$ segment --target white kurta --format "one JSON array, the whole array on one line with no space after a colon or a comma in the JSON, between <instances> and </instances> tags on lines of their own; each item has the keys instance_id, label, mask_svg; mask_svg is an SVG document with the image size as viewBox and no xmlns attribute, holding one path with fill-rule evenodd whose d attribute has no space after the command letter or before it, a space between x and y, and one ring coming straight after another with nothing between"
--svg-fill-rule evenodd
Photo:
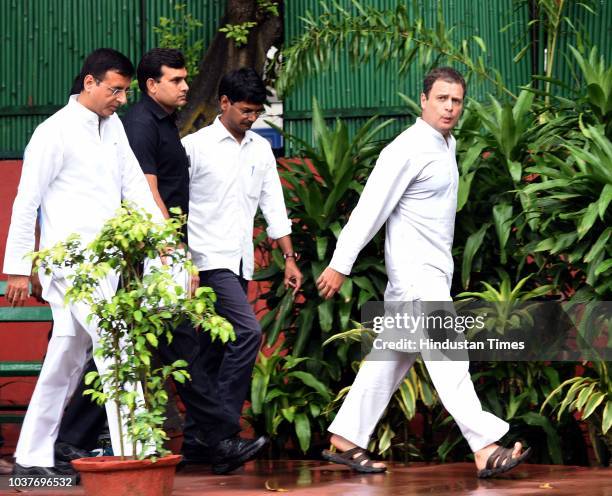
<instances>
[{"instance_id":1,"label":"white kurta","mask_svg":"<svg viewBox=\"0 0 612 496\"><path fill-rule=\"evenodd\" d=\"M388 278L384 301L449 301L453 269L452 246L457 198L458 179L454 138L449 135L448 140L419 117L415 124L401 134L383 150L368 180L358 204L339 238L330 266L339 272L348 275L360 251L386 222L385 261ZM365 360L342 406L328 430L364 448L395 391L400 386L416 357L415 353L389 352L389 361ZM457 423L474 452L501 438L509 428L507 423L482 409L471 380L468 361L425 361L428 372L443 404Z\"/></svg>"},{"instance_id":2,"label":"white kurta","mask_svg":"<svg viewBox=\"0 0 612 496\"><path fill-rule=\"evenodd\" d=\"M359 253L386 222L385 263L388 279L385 297L387 301L407 300L414 291L414 283L425 278L443 278L451 282L453 271L452 246L457 198L458 173L455 157L455 138L449 135L448 144L441 134L419 118L414 125L402 133L383 150L368 180L357 206L339 237L330 267L348 276Z\"/></svg>"},{"instance_id":3,"label":"white kurta","mask_svg":"<svg viewBox=\"0 0 612 496\"><path fill-rule=\"evenodd\" d=\"M292 225L287 216L280 179L276 167L276 161L268 141L251 131L247 131L240 144L217 118L211 125L183 138L182 143L190 160L190 198L188 224L188 240L194 263L200 270L227 269L239 275L242 260L242 276L246 279L252 279L254 267L253 238L254 218L259 205L267 223L267 234L274 240L290 234Z\"/></svg>"},{"instance_id":4,"label":"white kurta","mask_svg":"<svg viewBox=\"0 0 612 496\"><path fill-rule=\"evenodd\" d=\"M74 233L79 234L84 243L91 241L106 221L113 216L123 200L129 200L150 212L156 221L162 221L163 217L152 196L147 182L131 149L119 118L115 115L102 119L78 102L77 95L73 95L66 106L37 127L25 151L22 173L13 209L4 262L4 273L15 275L31 275L31 262L26 255L34 249L34 230L39 206L41 230L40 247L46 248ZM45 360L23 424L16 452L17 462L24 465L54 466L53 448L64 408L75 389L85 363L87 348L96 347L98 338L95 323L87 322L88 308L85 304L65 305L64 298L68 283L62 270L55 270L50 276L40 273L44 298L50 303L54 320L53 336L49 343ZM106 404L113 447L118 451L119 441L114 406ZM112 275L101 283L100 296L111 297L116 289L117 279ZM96 359L98 369L102 374L108 364Z\"/></svg>"},{"instance_id":5,"label":"white kurta","mask_svg":"<svg viewBox=\"0 0 612 496\"><path fill-rule=\"evenodd\" d=\"M14 203L6 249L3 273L17 275L30 275L32 261L26 256L34 250L34 227L40 205L40 249L47 248L75 233L80 235L84 243L91 241L99 231L106 220L113 216L123 200L129 200L151 212L157 221L163 218L152 197L148 184L130 147L120 120L115 113L104 120L77 102L77 95L73 95L66 106L37 127L25 151L22 172L17 195ZM50 278L40 273L44 299L63 307L64 295L57 291ZM57 335L74 335L75 331L70 318L66 317L60 325L56 321ZM111 277L110 285L116 287L116 280Z\"/></svg>"}]
</instances>

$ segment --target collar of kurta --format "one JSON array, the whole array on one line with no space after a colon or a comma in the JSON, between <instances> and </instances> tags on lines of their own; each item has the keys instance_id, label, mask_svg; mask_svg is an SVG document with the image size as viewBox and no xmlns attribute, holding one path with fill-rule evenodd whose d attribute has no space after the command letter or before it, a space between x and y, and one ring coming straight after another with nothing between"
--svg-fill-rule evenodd
<instances>
[{"instance_id":1,"label":"collar of kurta","mask_svg":"<svg viewBox=\"0 0 612 496\"><path fill-rule=\"evenodd\" d=\"M97 114L81 104L78 100L79 94L70 95L68 103L69 107L81 118L88 123L93 123L97 125L102 122L108 118L101 117Z\"/></svg>"},{"instance_id":2,"label":"collar of kurta","mask_svg":"<svg viewBox=\"0 0 612 496\"><path fill-rule=\"evenodd\" d=\"M421 129L428 134L433 137L439 142L446 147L448 147L454 138L449 132L448 142L442 133L439 132L420 117L417 117L415 124Z\"/></svg>"},{"instance_id":3,"label":"collar of kurta","mask_svg":"<svg viewBox=\"0 0 612 496\"><path fill-rule=\"evenodd\" d=\"M220 142L228 138L236 142L238 141L235 138L223 124L220 120L220 116L217 116L211 126L211 128L214 132L217 141ZM243 143L250 142L253 140L253 131L247 130L243 139Z\"/></svg>"}]
</instances>

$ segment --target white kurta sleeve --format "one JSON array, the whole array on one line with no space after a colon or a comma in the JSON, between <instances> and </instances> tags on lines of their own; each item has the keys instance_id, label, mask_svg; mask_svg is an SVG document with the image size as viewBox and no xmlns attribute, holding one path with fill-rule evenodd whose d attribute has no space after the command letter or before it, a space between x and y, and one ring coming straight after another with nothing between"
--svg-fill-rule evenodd
<instances>
[{"instance_id":1,"label":"white kurta sleeve","mask_svg":"<svg viewBox=\"0 0 612 496\"><path fill-rule=\"evenodd\" d=\"M123 128L119 122L121 127L120 138L120 145L122 148L121 175L121 192L122 200L127 200L142 208L151 214L154 221L160 223L164 222L164 217L160 209L154 199L148 183L135 155L131 149Z\"/></svg>"},{"instance_id":2,"label":"white kurta sleeve","mask_svg":"<svg viewBox=\"0 0 612 496\"><path fill-rule=\"evenodd\" d=\"M276 161L272 151L268 149L269 154L268 163L262 185L262 189L259 204L267 224L267 233L270 238L274 239L278 239L291 233L291 222L288 218L280 179L276 166Z\"/></svg>"},{"instance_id":3,"label":"white kurta sleeve","mask_svg":"<svg viewBox=\"0 0 612 496\"><path fill-rule=\"evenodd\" d=\"M330 264L331 268L345 275L349 275L359 253L378 231L386 221L398 203L403 194L414 178L416 171L410 167L410 161L406 159L406 151L393 143L382 151L376 164L368 180L357 205L351 215L348 222L341 232Z\"/></svg>"},{"instance_id":4,"label":"white kurta sleeve","mask_svg":"<svg viewBox=\"0 0 612 496\"><path fill-rule=\"evenodd\" d=\"M3 271L7 274L16 275L30 275L33 262L26 256L34 250L35 236L35 225L39 207L48 187L58 174L61 169L63 161L63 145L60 130L48 125L41 125L35 130L30 141L25 150L21 176L16 197L14 201L6 248Z\"/></svg>"}]
</instances>

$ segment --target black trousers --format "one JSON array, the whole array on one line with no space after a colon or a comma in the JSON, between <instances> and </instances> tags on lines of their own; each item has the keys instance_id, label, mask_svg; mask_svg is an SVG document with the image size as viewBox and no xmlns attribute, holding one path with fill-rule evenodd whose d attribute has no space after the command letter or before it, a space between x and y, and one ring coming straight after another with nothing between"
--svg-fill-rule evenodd
<instances>
[{"instance_id":1,"label":"black trousers","mask_svg":"<svg viewBox=\"0 0 612 496\"><path fill-rule=\"evenodd\" d=\"M213 342L207 333L199 334L200 348L199 355L194 363L194 367L200 370L206 379L203 383L207 389L204 393L210 398L214 398L223 418L221 422L214 424L210 422L195 424L193 415L188 417L185 424L185 438L187 445L196 435L206 446L213 446L221 440L237 434L240 430L240 420L242 409L250 387L252 372L261 344L261 328L247 297L247 287L248 281L227 269L215 269L200 272L200 285L212 287L217 296L215 307L218 314L224 317L233 325L237 340L223 344L217 341Z\"/></svg>"},{"instance_id":2,"label":"black trousers","mask_svg":"<svg viewBox=\"0 0 612 496\"><path fill-rule=\"evenodd\" d=\"M185 325L174 330L172 344L160 341L158 353L162 363L169 364L179 359L186 359L192 380L184 384L176 383L177 391L187 411L184 433L184 444L196 447L200 445L213 446L221 440L237 434L240 430L239 423L242 407L248 393L252 371L261 343L261 329L246 296L247 281L224 268L200 272L200 285L212 287L217 295L216 310L233 324L236 335L236 341L225 344L211 341L206 333L197 334L191 326ZM58 441L66 442L87 450L94 449L106 419L105 410L81 395L85 387L82 380L65 412L59 432ZM92 359L85 372L96 369Z\"/></svg>"}]
</instances>

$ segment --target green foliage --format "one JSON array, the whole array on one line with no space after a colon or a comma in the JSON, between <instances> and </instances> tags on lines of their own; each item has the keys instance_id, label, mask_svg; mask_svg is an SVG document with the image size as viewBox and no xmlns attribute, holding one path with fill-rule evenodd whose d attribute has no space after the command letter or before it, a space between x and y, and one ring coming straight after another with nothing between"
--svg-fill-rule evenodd
<instances>
[{"instance_id":1,"label":"green foliage","mask_svg":"<svg viewBox=\"0 0 612 496\"><path fill-rule=\"evenodd\" d=\"M185 57L186 67L188 74L188 81L194 79L198 73L199 62L204 48L204 40L201 38L192 41L204 24L187 11L187 5L179 3L174 6L176 13L174 18L160 17L159 24L152 29L157 36L157 46L161 48L173 48L181 50Z\"/></svg>"},{"instance_id":2,"label":"green foliage","mask_svg":"<svg viewBox=\"0 0 612 496\"><path fill-rule=\"evenodd\" d=\"M255 18L249 21L245 21L241 23L228 23L219 29L219 32L225 33L226 38L233 41L236 47L242 47L248 43L248 38L253 28L257 26L267 18L271 16L279 17L279 3L275 0L257 0L256 5Z\"/></svg>"},{"instance_id":3,"label":"green foliage","mask_svg":"<svg viewBox=\"0 0 612 496\"><path fill-rule=\"evenodd\" d=\"M538 255L536 259L540 267L546 267L556 284L571 292L586 290L599 299L605 299L612 295L612 248L610 243L612 216L609 206L612 199L612 129L609 118L612 108L612 68L606 66L593 48L588 59L575 50L573 52L587 85L564 113L572 112L572 118L562 121L562 114L544 125L542 135L546 138L540 145L539 153L532 153L533 165L525 170L535 178L531 183L522 187L521 192L529 198L531 218L537 221L534 230L539 236L524 248ZM573 271L578 271L578 275L568 276Z\"/></svg>"},{"instance_id":4,"label":"green foliage","mask_svg":"<svg viewBox=\"0 0 612 496\"><path fill-rule=\"evenodd\" d=\"M190 377L184 368L187 364L180 360L160 368L152 368L152 356L161 339L171 342L173 329L186 319L222 343L235 338L231 324L216 314L213 306L216 297L210 288L199 288L194 297L189 297L184 288L173 279L171 270L182 267L189 272L196 271L180 245L180 228L185 219L170 218L162 224L152 222L151 215L125 203L115 217L108 220L94 240L84 247L76 235L34 255L37 268L48 273L58 269L66 273L71 285L66 294L66 303L71 304L85 303L91 308L90 320L95 323L99 333L99 346L95 354L110 363L108 371L101 376L96 372L87 374L85 381L91 387L85 392L100 404L109 400L114 402L120 415L119 432L125 432L132 443L132 451L139 459L168 453L162 446L167 437L163 429L165 406L168 399L163 384L168 377L182 383ZM119 275L120 287L112 297L100 289L112 272ZM153 260L162 254L167 263L143 275L142 266L146 258ZM142 388L143 396L140 400L135 391ZM122 440L121 457L126 452Z\"/></svg>"},{"instance_id":5,"label":"green foliage","mask_svg":"<svg viewBox=\"0 0 612 496\"><path fill-rule=\"evenodd\" d=\"M251 21L246 21L239 24L227 24L220 28L219 31L225 33L227 39L233 40L236 46L239 47L246 45L250 31L254 27L257 25L257 22Z\"/></svg>"},{"instance_id":6,"label":"green foliage","mask_svg":"<svg viewBox=\"0 0 612 496\"><path fill-rule=\"evenodd\" d=\"M484 268L511 263L516 266L522 263L521 254L518 250L530 236L527 219L519 214L526 205L526 199L514 192L523 177L523 164L529 161L529 146L534 126L538 126L534 112L534 94L523 90L514 104L503 103L491 96L487 105L471 100L468 104L460 125L456 131L458 160L460 176L459 185L454 254L461 260L461 287L466 290L473 282L473 275Z\"/></svg>"},{"instance_id":7,"label":"green foliage","mask_svg":"<svg viewBox=\"0 0 612 496\"><path fill-rule=\"evenodd\" d=\"M279 346L269 357L260 352L258 362L255 366L251 387L251 405L244 415L258 433L269 435L278 449L282 450L288 440L292 439L304 454L311 446L312 431L319 432L323 431L327 425L323 411L331 400L331 392L328 387L311 373L296 368L310 359L305 357L295 358L290 355L283 356Z\"/></svg>"},{"instance_id":8,"label":"green foliage","mask_svg":"<svg viewBox=\"0 0 612 496\"><path fill-rule=\"evenodd\" d=\"M309 13L304 18L306 29L303 35L284 50L284 67L277 82L277 88L280 93L288 92L303 77L327 69L336 62L341 50L346 50L355 64L361 64L371 59L379 60L381 64L392 59L400 61L399 72L404 75L416 60L424 72L437 65L460 64L471 74L490 83L496 90L509 96L515 97L504 85L501 73L485 63L486 46L482 38L476 36L457 42L451 36L452 30L446 27L442 10L442 2L438 2L438 11L435 25L430 27L422 16L418 2L413 1L411 8L401 3L394 9L381 10L353 0L353 11L343 9L334 4L334 10L322 3L325 12L318 18Z\"/></svg>"},{"instance_id":9,"label":"green foliage","mask_svg":"<svg viewBox=\"0 0 612 496\"><path fill-rule=\"evenodd\" d=\"M600 464L605 465L609 462L612 451L612 373L607 362L601 361L582 365L586 367L586 374L566 380L549 393L539 412L543 412L547 405L553 406L553 411L557 409L557 421L568 412L580 412L582 420L589 422L591 440ZM565 393L559 400L559 393Z\"/></svg>"},{"instance_id":10,"label":"green foliage","mask_svg":"<svg viewBox=\"0 0 612 496\"><path fill-rule=\"evenodd\" d=\"M274 0L257 0L257 6L258 10L261 14L266 15L279 16L279 9L278 2Z\"/></svg>"}]
</instances>

